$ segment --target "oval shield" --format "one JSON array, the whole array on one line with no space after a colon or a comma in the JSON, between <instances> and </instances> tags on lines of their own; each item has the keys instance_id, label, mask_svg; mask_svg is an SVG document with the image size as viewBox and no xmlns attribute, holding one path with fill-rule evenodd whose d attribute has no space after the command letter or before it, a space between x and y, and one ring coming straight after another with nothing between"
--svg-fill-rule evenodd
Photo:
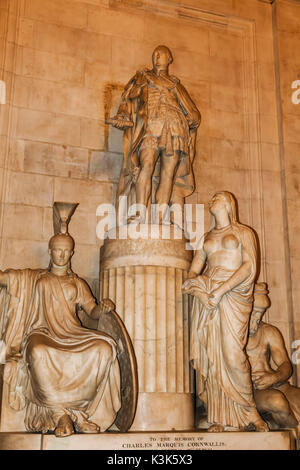
<instances>
[{"instance_id":1,"label":"oval shield","mask_svg":"<svg viewBox=\"0 0 300 470\"><path fill-rule=\"evenodd\" d=\"M121 407L117 414L114 424L121 432L125 432L129 430L134 419L137 405L138 387L137 362L133 346L131 340L124 324L120 317L114 310L108 313L101 313L98 323L98 329L111 336L115 341L117 345L117 356L119 361L121 378Z\"/></svg>"}]
</instances>

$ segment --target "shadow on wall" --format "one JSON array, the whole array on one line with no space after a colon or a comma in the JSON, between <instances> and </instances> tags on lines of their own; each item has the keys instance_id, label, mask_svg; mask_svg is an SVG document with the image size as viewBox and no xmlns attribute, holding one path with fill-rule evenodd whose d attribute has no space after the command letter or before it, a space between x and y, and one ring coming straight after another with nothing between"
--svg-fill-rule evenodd
<instances>
[{"instance_id":1,"label":"shadow on wall","mask_svg":"<svg viewBox=\"0 0 300 470\"><path fill-rule=\"evenodd\" d=\"M112 83L105 86L104 91L104 115L105 121L111 116L116 115L118 107L120 103L120 97L124 89L124 85L116 83ZM115 130L108 125L105 125L104 132L104 150L107 151L109 150L109 134ZM116 130L117 133L121 131ZM122 149L119 150L122 152Z\"/></svg>"}]
</instances>

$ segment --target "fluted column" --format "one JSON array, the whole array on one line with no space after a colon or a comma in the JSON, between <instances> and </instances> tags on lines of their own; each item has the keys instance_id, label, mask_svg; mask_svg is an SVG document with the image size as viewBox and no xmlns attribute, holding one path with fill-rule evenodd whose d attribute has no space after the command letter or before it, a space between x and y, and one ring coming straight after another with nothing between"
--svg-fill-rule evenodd
<instances>
[{"instance_id":1,"label":"fluted column","mask_svg":"<svg viewBox=\"0 0 300 470\"><path fill-rule=\"evenodd\" d=\"M181 287L191 260L192 252L186 250L186 239L178 239L182 232L172 228L172 239L106 240L101 250L100 277L100 298L110 297L115 303L117 312L123 320L131 337L137 358L139 382L139 396L136 417L132 430L155 430L192 429L194 421L193 383L189 363L189 333L188 300L181 292Z\"/></svg>"}]
</instances>

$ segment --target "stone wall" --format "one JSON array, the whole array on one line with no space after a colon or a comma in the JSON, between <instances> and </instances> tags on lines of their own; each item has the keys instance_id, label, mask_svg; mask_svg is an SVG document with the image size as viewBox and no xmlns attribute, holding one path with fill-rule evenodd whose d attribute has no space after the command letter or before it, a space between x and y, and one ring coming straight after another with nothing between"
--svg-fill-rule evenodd
<instances>
[{"instance_id":1,"label":"stone wall","mask_svg":"<svg viewBox=\"0 0 300 470\"><path fill-rule=\"evenodd\" d=\"M289 81L297 79L294 57L288 45L299 37L294 16L299 9L295 2L279 0L272 5L269 1L246 0L84 0L0 0L0 71L7 83L8 100L6 105L1 105L1 223L1 268L40 267L48 264L47 242L52 233L52 205L54 201L80 202L70 225L70 231L77 242L72 268L88 281L97 293L99 270L99 248L101 243L96 237L96 209L99 204L113 201L122 158L122 133L104 125L105 117L115 110L121 90L137 69L151 65L152 48L162 43L170 47L174 56L171 73L178 76L186 87L202 113L202 123L198 133L197 154L195 163L196 191L189 201L206 204L215 191L224 189L233 192L239 201L240 221L254 227L260 240L261 258L261 279L269 283L272 305L267 319L281 328L289 349L293 339L300 335L299 323L295 322L299 293L295 282L299 268L296 240L297 226L295 214L299 166L296 155L300 145L297 118L300 108L290 107ZM281 117L280 91L283 99L283 121ZM280 66L275 46L279 40ZM276 21L276 14L278 18L278 39ZM206 225L209 218L206 210Z\"/></svg>"},{"instance_id":2,"label":"stone wall","mask_svg":"<svg viewBox=\"0 0 300 470\"><path fill-rule=\"evenodd\" d=\"M299 284L300 274L300 247L298 238L300 234L300 149L300 104L293 103L292 96L296 90L292 88L293 81L300 80L300 3L287 0L282 0L276 4L276 31L279 63L277 71L278 75L280 95L281 118L279 123L281 132L280 147L282 165L282 186L284 190L284 198L283 202L284 208L285 237L289 256L289 270L286 274L290 295L289 303L290 321L293 328L293 338L300 340L300 288ZM300 369L298 365L298 378Z\"/></svg>"}]
</instances>

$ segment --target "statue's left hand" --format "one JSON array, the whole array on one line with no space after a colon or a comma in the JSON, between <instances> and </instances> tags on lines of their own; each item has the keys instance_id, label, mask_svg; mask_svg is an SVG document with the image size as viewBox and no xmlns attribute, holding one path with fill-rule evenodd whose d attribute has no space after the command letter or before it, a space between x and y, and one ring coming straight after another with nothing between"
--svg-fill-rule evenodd
<instances>
[{"instance_id":1,"label":"statue's left hand","mask_svg":"<svg viewBox=\"0 0 300 470\"><path fill-rule=\"evenodd\" d=\"M100 304L100 305L102 309L103 313L108 313L113 310L115 309L115 304L109 299L103 299Z\"/></svg>"},{"instance_id":2,"label":"statue's left hand","mask_svg":"<svg viewBox=\"0 0 300 470\"><path fill-rule=\"evenodd\" d=\"M212 291L209 295L209 305L214 308L217 307L223 295L217 288L216 290Z\"/></svg>"}]
</instances>

